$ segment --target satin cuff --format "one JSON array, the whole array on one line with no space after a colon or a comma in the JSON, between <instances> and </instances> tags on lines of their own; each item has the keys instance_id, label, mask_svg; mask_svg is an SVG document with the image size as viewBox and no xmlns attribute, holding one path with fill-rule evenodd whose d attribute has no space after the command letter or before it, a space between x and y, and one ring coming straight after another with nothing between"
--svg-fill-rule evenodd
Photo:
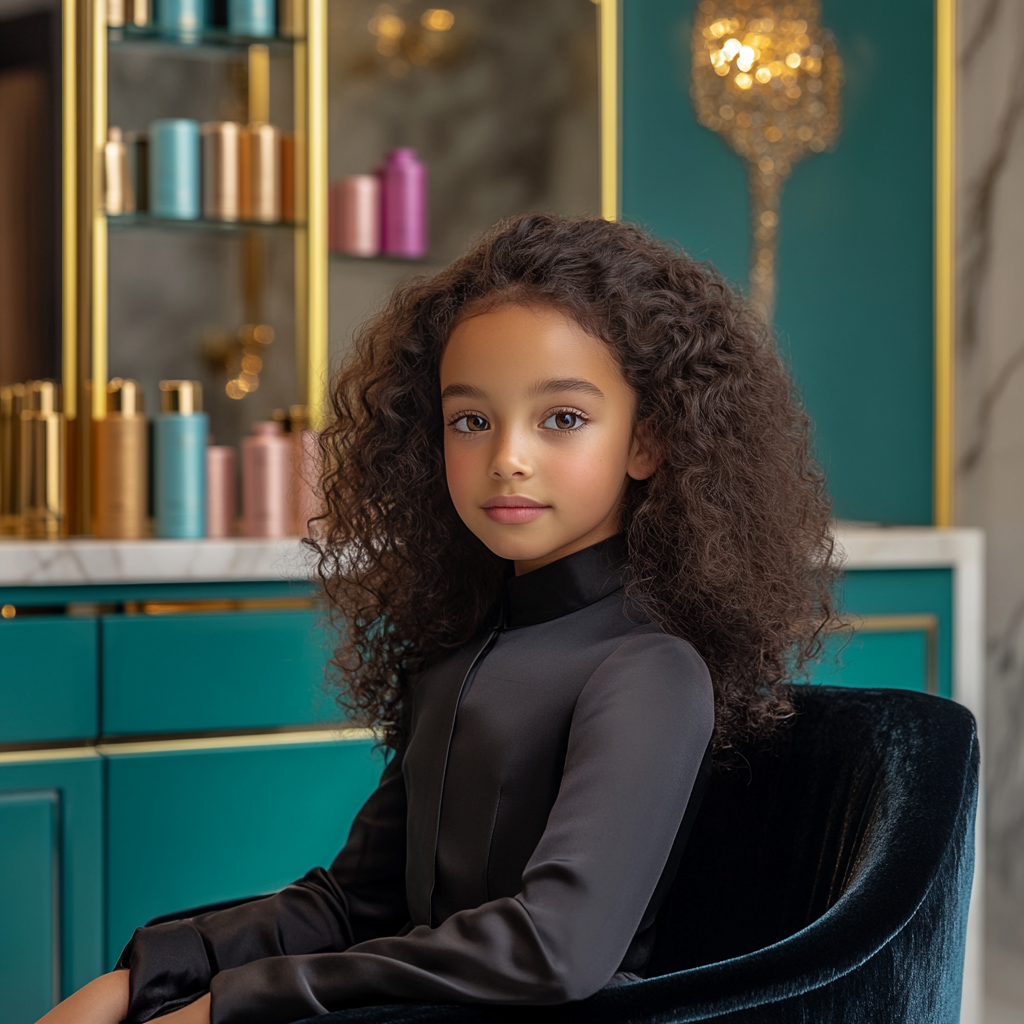
<instances>
[{"instance_id":1,"label":"satin cuff","mask_svg":"<svg viewBox=\"0 0 1024 1024\"><path fill-rule=\"evenodd\" d=\"M117 966L129 968L130 1008L123 1024L144 1024L156 1017L184 1007L208 991L213 973L202 938L188 919L137 929L119 959Z\"/></svg>"}]
</instances>

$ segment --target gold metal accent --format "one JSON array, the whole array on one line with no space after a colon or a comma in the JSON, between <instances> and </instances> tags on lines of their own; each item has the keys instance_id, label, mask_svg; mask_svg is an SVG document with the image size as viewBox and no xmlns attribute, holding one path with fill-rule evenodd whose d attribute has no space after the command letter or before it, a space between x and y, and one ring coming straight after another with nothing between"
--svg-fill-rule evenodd
<instances>
[{"instance_id":1,"label":"gold metal accent","mask_svg":"<svg viewBox=\"0 0 1024 1024\"><path fill-rule=\"evenodd\" d=\"M108 136L107 113L107 51L106 0L88 0L92 14L91 35L92 61L90 78L91 96L91 172L92 272L91 362L92 420L103 420L106 415L106 388L108 376L107 332L108 328L108 262L107 223L102 201L103 155Z\"/></svg>"},{"instance_id":2,"label":"gold metal accent","mask_svg":"<svg viewBox=\"0 0 1024 1024\"><path fill-rule=\"evenodd\" d=\"M75 419L77 412L77 315L78 311L77 220L77 91L78 81L77 58L77 0L62 0L62 148L61 171L62 221L61 294L62 379L65 399L65 416L71 420Z\"/></svg>"},{"instance_id":3,"label":"gold metal accent","mask_svg":"<svg viewBox=\"0 0 1024 1024\"><path fill-rule=\"evenodd\" d=\"M376 738L373 730L358 728L329 729L195 738L154 740L121 743L105 742L98 744L95 748L100 755L107 757L127 756L160 753L176 753L193 751L234 749L243 748L349 742Z\"/></svg>"},{"instance_id":4,"label":"gold metal accent","mask_svg":"<svg viewBox=\"0 0 1024 1024\"><path fill-rule=\"evenodd\" d=\"M936 0L935 71L935 129L934 298L935 337L934 345L933 524L942 527L952 526L954 519L954 364L955 270L954 266L955 224L956 66L956 0Z\"/></svg>"},{"instance_id":5,"label":"gold metal accent","mask_svg":"<svg viewBox=\"0 0 1024 1024\"><path fill-rule=\"evenodd\" d=\"M328 265L327 224L327 51L326 0L306 0L307 38L294 44L296 156L296 204L300 225L296 229L296 333L303 393L313 429L320 429L324 422L328 368L328 344L327 287Z\"/></svg>"},{"instance_id":6,"label":"gold metal accent","mask_svg":"<svg viewBox=\"0 0 1024 1024\"><path fill-rule=\"evenodd\" d=\"M255 599L217 599L170 601L154 601L124 602L124 613L130 615L166 616L184 614L206 614L241 611L303 610L316 607L319 603L316 598L273 598Z\"/></svg>"},{"instance_id":7,"label":"gold metal accent","mask_svg":"<svg viewBox=\"0 0 1024 1024\"><path fill-rule=\"evenodd\" d=\"M161 404L161 411L165 413L177 413L181 415L191 415L202 410L202 387L200 381L188 380L160 380L159 385Z\"/></svg>"},{"instance_id":8,"label":"gold metal accent","mask_svg":"<svg viewBox=\"0 0 1024 1024\"><path fill-rule=\"evenodd\" d=\"M15 606L11 604L4 604L0 610L0 618L9 619L16 617L17 612Z\"/></svg>"},{"instance_id":9,"label":"gold metal accent","mask_svg":"<svg viewBox=\"0 0 1024 1024\"><path fill-rule=\"evenodd\" d=\"M600 200L602 217L608 220L618 220L621 214L621 0L598 0L599 92L600 154Z\"/></svg>"},{"instance_id":10,"label":"gold metal accent","mask_svg":"<svg viewBox=\"0 0 1024 1024\"><path fill-rule=\"evenodd\" d=\"M100 756L96 748L92 746L80 746L75 747L10 751L0 751L0 765L73 760L92 760Z\"/></svg>"},{"instance_id":11,"label":"gold metal accent","mask_svg":"<svg viewBox=\"0 0 1024 1024\"><path fill-rule=\"evenodd\" d=\"M923 632L926 636L926 692L932 695L938 695L938 636L939 630L938 617L932 613L905 614L850 616L831 631L836 632L850 631L855 634L910 632Z\"/></svg>"},{"instance_id":12,"label":"gold metal accent","mask_svg":"<svg viewBox=\"0 0 1024 1024\"><path fill-rule=\"evenodd\" d=\"M776 258L782 187L797 161L834 146L840 131L840 91L843 69L832 34L820 26L819 0L789 0L784 4L751 6L736 0L701 0L693 27L691 94L699 123L719 134L747 164L750 184L752 231L751 270L751 301L770 322L774 309L776 285Z\"/></svg>"},{"instance_id":13,"label":"gold metal accent","mask_svg":"<svg viewBox=\"0 0 1024 1024\"><path fill-rule=\"evenodd\" d=\"M25 407L21 413L20 436L20 478L19 482L20 532L23 537L41 539L55 539L61 535L65 519L64 486L65 434L63 417L59 410L59 388L53 381L32 381L26 388Z\"/></svg>"}]
</instances>

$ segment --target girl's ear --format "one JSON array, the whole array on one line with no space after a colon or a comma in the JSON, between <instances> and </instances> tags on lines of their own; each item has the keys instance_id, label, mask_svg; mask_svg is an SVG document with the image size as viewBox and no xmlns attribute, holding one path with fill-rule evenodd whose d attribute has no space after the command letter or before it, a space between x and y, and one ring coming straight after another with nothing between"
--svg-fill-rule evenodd
<instances>
[{"instance_id":1,"label":"girl's ear","mask_svg":"<svg viewBox=\"0 0 1024 1024\"><path fill-rule=\"evenodd\" d=\"M638 481L648 479L656 470L662 461L661 456L656 453L653 445L649 444L644 430L639 426L634 432L634 436L627 465L627 475L631 478Z\"/></svg>"}]
</instances>

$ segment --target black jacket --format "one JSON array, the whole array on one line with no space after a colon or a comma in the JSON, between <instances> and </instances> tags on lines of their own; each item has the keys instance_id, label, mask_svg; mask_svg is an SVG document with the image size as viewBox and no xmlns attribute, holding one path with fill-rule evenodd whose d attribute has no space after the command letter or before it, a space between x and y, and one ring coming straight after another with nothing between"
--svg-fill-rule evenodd
<instances>
[{"instance_id":1,"label":"black jacket","mask_svg":"<svg viewBox=\"0 0 1024 1024\"><path fill-rule=\"evenodd\" d=\"M624 554L622 538L613 538L508 582L500 624L432 666L414 684L408 740L392 759L353 825L348 841L328 871L318 868L273 896L235 908L138 930L120 962L132 968L129 1024L140 1024L211 991L213 1024L284 1024L348 1005L403 1000L547 1005L587 997L623 973L642 973L650 952L655 915L674 871L697 801L689 801L699 774L702 786L713 722L712 686L705 664L687 642L664 633L625 600L617 567Z\"/></svg>"}]
</instances>

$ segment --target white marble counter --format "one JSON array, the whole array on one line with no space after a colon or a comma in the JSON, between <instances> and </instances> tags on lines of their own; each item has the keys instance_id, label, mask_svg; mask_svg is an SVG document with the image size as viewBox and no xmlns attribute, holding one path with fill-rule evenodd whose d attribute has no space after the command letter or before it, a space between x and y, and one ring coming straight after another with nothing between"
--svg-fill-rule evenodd
<instances>
[{"instance_id":1,"label":"white marble counter","mask_svg":"<svg viewBox=\"0 0 1024 1024\"><path fill-rule=\"evenodd\" d=\"M195 541L154 539L119 541L88 538L71 538L54 541L34 541L0 538L0 586L233 581L260 581L310 578L314 559L297 538L274 540L254 538L208 539Z\"/></svg>"}]
</instances>

